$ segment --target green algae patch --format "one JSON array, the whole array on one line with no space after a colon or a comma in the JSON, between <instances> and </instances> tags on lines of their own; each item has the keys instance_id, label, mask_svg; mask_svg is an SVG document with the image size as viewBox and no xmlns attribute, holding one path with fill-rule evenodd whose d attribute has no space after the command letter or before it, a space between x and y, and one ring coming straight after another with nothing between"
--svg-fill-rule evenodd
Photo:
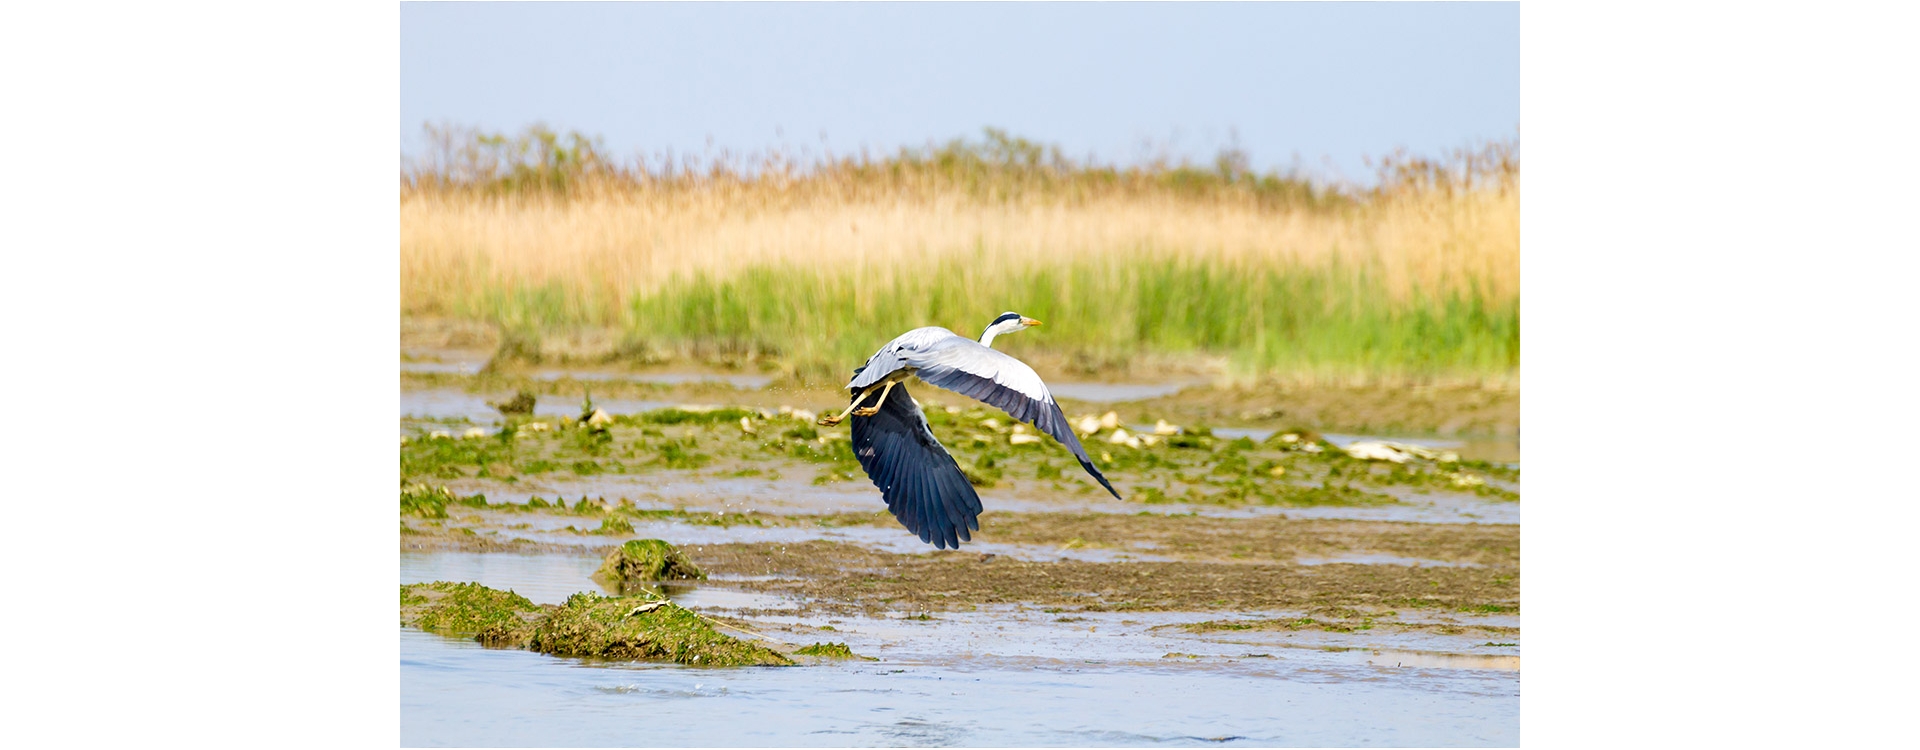
<instances>
[{"instance_id":1,"label":"green algae patch","mask_svg":"<svg viewBox=\"0 0 1920 750\"><path fill-rule=\"evenodd\" d=\"M594 580L614 589L626 592L656 581L680 579L705 579L707 575L673 545L658 539L630 540L606 556L601 567L591 576Z\"/></svg>"},{"instance_id":2,"label":"green algae patch","mask_svg":"<svg viewBox=\"0 0 1920 750\"><path fill-rule=\"evenodd\" d=\"M879 661L879 659L855 654L845 643L816 643L793 651L795 655L809 656L828 659L852 659L872 661Z\"/></svg>"},{"instance_id":3,"label":"green algae patch","mask_svg":"<svg viewBox=\"0 0 1920 750\"><path fill-rule=\"evenodd\" d=\"M695 666L793 665L792 659L766 648L721 633L694 613L665 600L647 597L606 597L582 591L535 625L527 649L556 656L665 660Z\"/></svg>"},{"instance_id":4,"label":"green algae patch","mask_svg":"<svg viewBox=\"0 0 1920 750\"><path fill-rule=\"evenodd\" d=\"M724 424L737 424L742 418L757 418L761 416L757 411L736 407L730 407L714 409L692 409L676 407L669 407L618 418L622 421L637 424L668 425L691 424L701 425Z\"/></svg>"},{"instance_id":5,"label":"green algae patch","mask_svg":"<svg viewBox=\"0 0 1920 750\"><path fill-rule=\"evenodd\" d=\"M432 486L421 483L403 484L400 494L400 515L431 519L443 519L448 517L447 509L449 505L482 508L487 505L484 495L458 496L444 486Z\"/></svg>"},{"instance_id":6,"label":"green algae patch","mask_svg":"<svg viewBox=\"0 0 1920 750\"><path fill-rule=\"evenodd\" d=\"M400 493L400 511L402 515L431 519L442 519L448 517L446 507L451 497L451 493L442 487L432 487L422 484L411 484L403 487Z\"/></svg>"},{"instance_id":7,"label":"green algae patch","mask_svg":"<svg viewBox=\"0 0 1920 750\"><path fill-rule=\"evenodd\" d=\"M401 586L401 623L444 635L474 635L481 643L492 646L519 647L532 635L533 620L541 614L542 608L514 592L491 589L477 583L436 582Z\"/></svg>"}]
</instances>

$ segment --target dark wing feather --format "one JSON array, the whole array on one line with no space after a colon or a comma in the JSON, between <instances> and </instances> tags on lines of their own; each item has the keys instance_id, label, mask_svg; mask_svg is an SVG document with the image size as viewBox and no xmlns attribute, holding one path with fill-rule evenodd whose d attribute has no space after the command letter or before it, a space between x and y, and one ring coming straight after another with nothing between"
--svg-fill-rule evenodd
<instances>
[{"instance_id":1,"label":"dark wing feather","mask_svg":"<svg viewBox=\"0 0 1920 750\"><path fill-rule=\"evenodd\" d=\"M970 531L979 530L978 517L983 509L978 495L949 453L936 441L919 409L902 384L894 386L875 416L851 418L852 449L864 470L882 492L890 511L909 531L940 548L958 548L961 541L971 541Z\"/></svg>"},{"instance_id":2,"label":"dark wing feather","mask_svg":"<svg viewBox=\"0 0 1920 750\"><path fill-rule=\"evenodd\" d=\"M1120 499L1118 493L1092 462L1057 402L1032 398L1015 389L1003 386L991 379L951 366L930 365L921 367L915 374L927 383L965 395L1005 411L1013 418L1031 425L1054 438L1069 449L1085 470L1116 498Z\"/></svg>"}]
</instances>

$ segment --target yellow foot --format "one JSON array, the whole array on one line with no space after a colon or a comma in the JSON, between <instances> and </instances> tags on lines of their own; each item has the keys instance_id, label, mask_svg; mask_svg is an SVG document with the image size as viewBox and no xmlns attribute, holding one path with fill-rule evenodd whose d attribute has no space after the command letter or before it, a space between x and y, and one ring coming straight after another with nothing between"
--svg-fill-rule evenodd
<instances>
[{"instance_id":1,"label":"yellow foot","mask_svg":"<svg viewBox=\"0 0 1920 750\"><path fill-rule=\"evenodd\" d=\"M828 415L822 417L817 420L817 425L828 426L835 426L844 420L844 416L838 415Z\"/></svg>"},{"instance_id":2,"label":"yellow foot","mask_svg":"<svg viewBox=\"0 0 1920 750\"><path fill-rule=\"evenodd\" d=\"M851 413L855 416L868 417L876 414L881 410L878 405L873 407L865 407L856 409Z\"/></svg>"}]
</instances>

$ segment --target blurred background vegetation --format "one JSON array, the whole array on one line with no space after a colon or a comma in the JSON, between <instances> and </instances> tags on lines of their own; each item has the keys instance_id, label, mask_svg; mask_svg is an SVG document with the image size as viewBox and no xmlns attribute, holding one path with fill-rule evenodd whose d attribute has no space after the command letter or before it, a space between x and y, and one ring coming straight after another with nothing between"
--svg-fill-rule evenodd
<instances>
[{"instance_id":1,"label":"blurred background vegetation","mask_svg":"<svg viewBox=\"0 0 1920 750\"><path fill-rule=\"evenodd\" d=\"M609 158L596 138L534 126L514 135L429 126L429 150L406 163L401 176L402 316L484 321L500 329L503 354L539 360L545 340L588 329L616 342L601 358L631 363L696 362L778 371L801 383L836 384L885 341L915 326L942 325L971 336L1000 311L1014 310L1045 321L1044 342L1003 340L1024 357L1053 357L1078 375L1096 377L1206 367L1248 379L1516 382L1519 357L1519 173L1517 141L1492 142L1433 158L1400 152L1370 162L1377 179L1367 187L1325 184L1295 172L1255 173L1244 153L1227 148L1208 165L1162 160L1125 167L1068 159L1056 148L988 128L982 138L882 155L799 157L785 152Z\"/></svg>"}]
</instances>

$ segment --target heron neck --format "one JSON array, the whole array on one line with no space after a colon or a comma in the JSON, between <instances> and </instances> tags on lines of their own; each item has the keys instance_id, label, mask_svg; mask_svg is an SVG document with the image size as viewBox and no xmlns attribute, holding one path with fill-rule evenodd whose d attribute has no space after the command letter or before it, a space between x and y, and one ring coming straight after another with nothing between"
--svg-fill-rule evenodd
<instances>
[{"instance_id":1,"label":"heron neck","mask_svg":"<svg viewBox=\"0 0 1920 750\"><path fill-rule=\"evenodd\" d=\"M998 333L992 327L988 327L983 333L979 340L982 345L991 348L994 339Z\"/></svg>"}]
</instances>

